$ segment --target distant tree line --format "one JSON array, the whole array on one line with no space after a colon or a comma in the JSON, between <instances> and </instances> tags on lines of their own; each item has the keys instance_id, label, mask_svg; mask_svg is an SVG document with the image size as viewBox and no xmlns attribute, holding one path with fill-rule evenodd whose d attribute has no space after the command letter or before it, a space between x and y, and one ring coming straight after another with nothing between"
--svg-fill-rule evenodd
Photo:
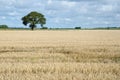
<instances>
[{"instance_id":1,"label":"distant tree line","mask_svg":"<svg viewBox=\"0 0 120 80\"><path fill-rule=\"evenodd\" d=\"M120 27L99 27L95 28L92 29L106 29L108 30L111 29L120 29Z\"/></svg>"}]
</instances>

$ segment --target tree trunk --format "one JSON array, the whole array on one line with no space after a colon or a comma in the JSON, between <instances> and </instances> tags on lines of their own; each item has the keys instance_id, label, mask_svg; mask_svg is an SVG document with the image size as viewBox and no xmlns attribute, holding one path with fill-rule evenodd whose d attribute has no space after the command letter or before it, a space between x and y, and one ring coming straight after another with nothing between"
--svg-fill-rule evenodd
<instances>
[{"instance_id":1,"label":"tree trunk","mask_svg":"<svg viewBox=\"0 0 120 80\"><path fill-rule=\"evenodd\" d=\"M32 29L30 30L35 30L33 29L37 26L34 24L30 24L30 26L28 26Z\"/></svg>"},{"instance_id":2,"label":"tree trunk","mask_svg":"<svg viewBox=\"0 0 120 80\"><path fill-rule=\"evenodd\" d=\"M34 30L34 27L32 25L31 30Z\"/></svg>"}]
</instances>

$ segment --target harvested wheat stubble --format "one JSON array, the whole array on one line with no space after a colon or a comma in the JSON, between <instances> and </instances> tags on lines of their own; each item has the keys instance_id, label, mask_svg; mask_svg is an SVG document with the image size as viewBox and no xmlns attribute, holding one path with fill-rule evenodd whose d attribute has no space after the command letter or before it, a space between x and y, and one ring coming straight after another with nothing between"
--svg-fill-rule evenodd
<instances>
[{"instance_id":1,"label":"harvested wheat stubble","mask_svg":"<svg viewBox=\"0 0 120 80\"><path fill-rule=\"evenodd\" d=\"M1 29L0 34L1 38L0 39L0 80L119 80L120 78L120 35L119 37L120 31L118 30L83 30L79 31L75 30L61 31L46 31L48 30L42 31L12 31L8 31L10 30L2 31Z\"/></svg>"}]
</instances>

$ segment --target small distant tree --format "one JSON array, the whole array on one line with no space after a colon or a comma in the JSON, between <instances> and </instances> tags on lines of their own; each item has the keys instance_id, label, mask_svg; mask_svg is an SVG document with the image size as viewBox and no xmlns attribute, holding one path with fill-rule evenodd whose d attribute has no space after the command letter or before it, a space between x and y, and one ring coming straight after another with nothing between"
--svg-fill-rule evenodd
<instances>
[{"instance_id":1,"label":"small distant tree","mask_svg":"<svg viewBox=\"0 0 120 80\"><path fill-rule=\"evenodd\" d=\"M5 29L9 28L8 27L7 25L0 25L0 28Z\"/></svg>"},{"instance_id":2,"label":"small distant tree","mask_svg":"<svg viewBox=\"0 0 120 80\"><path fill-rule=\"evenodd\" d=\"M75 29L81 29L81 27L75 27Z\"/></svg>"},{"instance_id":3,"label":"small distant tree","mask_svg":"<svg viewBox=\"0 0 120 80\"><path fill-rule=\"evenodd\" d=\"M32 29L30 30L34 30L35 27L37 27L36 24L40 24L42 28L45 23L46 25L46 19L43 14L33 11L34 12L31 12L25 16L23 17L22 18L23 23L26 27L27 24L29 24L29 27Z\"/></svg>"}]
</instances>

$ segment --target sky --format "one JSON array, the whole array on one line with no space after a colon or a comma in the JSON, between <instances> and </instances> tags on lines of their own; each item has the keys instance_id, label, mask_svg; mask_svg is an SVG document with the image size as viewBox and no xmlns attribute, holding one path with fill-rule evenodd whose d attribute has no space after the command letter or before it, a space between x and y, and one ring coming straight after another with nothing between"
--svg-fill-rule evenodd
<instances>
[{"instance_id":1,"label":"sky","mask_svg":"<svg viewBox=\"0 0 120 80\"><path fill-rule=\"evenodd\" d=\"M9 26L10 27L21 27L25 28L29 26L23 26L21 18L26 15L32 11L36 11L40 13L44 14L44 15L47 20L45 25L44 26L51 28L69 28L80 27L85 28L102 27L120 27L120 0L0 0L0 25L5 24ZM37 26L40 27L40 25Z\"/></svg>"}]
</instances>

